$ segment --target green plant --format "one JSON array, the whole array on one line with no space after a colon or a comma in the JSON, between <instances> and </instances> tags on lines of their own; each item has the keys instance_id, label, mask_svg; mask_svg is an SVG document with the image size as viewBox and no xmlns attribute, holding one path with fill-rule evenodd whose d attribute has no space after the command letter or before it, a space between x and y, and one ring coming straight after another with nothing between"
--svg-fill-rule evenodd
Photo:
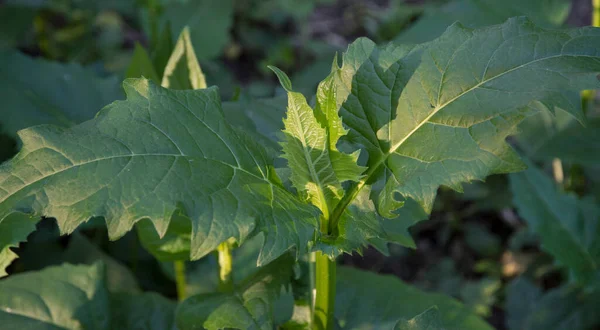
<instances>
[{"instance_id":1,"label":"green plant","mask_svg":"<svg viewBox=\"0 0 600 330\"><path fill-rule=\"evenodd\" d=\"M63 266L12 276L0 283L0 323L16 329L27 327L81 329L138 328L142 329L251 328L261 329L310 327L320 329L372 327L406 329L486 329L490 327L461 304L445 296L424 293L396 279L336 266L335 258L344 253L360 252L369 244L387 254L389 242L416 247L407 229L430 214L438 188L443 185L461 192L463 182L485 179L488 175L523 170L525 165L505 140L522 120L545 108L559 107L580 121L585 118L580 107L566 100L579 90L598 88L600 31L593 28L554 31L541 29L525 18L514 18L501 25L473 30L454 23L439 39L420 45L378 45L367 39L357 39L342 56L341 67L336 56L329 74L318 86L313 107L294 87L285 73L272 67L287 95L287 111L282 124L265 121L261 106L279 102L271 99L247 108L241 103L221 102L217 87L207 87L187 29L171 50L169 36L157 39L152 53L171 56L153 56L138 46L127 75L134 77L123 82L127 98L104 107L95 118L77 125L37 126L19 131L22 150L0 168L0 262L2 272L17 257L10 248L25 240L41 216L55 217L62 234L71 233L92 217L104 217L110 238L120 238L135 226L143 246L159 260L172 262L180 299L186 297L184 260L197 260L217 250L220 272L216 291L195 294L177 304L152 294L124 292L108 287L103 264L87 266ZM249 240L261 240L255 269L236 280L236 248L243 249ZM306 268L315 280L303 286L298 283L306 272L295 263L311 252ZM587 285L590 281L585 272L591 265L573 265L574 273ZM8 131L22 128L9 123ZM32 303L19 304L19 297ZM48 305L44 313L35 312Z\"/></svg>"}]
</instances>

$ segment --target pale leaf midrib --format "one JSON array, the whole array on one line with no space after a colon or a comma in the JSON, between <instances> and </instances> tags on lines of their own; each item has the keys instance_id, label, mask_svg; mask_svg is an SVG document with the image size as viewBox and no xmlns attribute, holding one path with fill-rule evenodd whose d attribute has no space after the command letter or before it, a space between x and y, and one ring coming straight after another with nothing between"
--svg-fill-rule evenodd
<instances>
[{"instance_id":1,"label":"pale leaf midrib","mask_svg":"<svg viewBox=\"0 0 600 330\"><path fill-rule=\"evenodd\" d=\"M304 134L299 134L299 137L302 144L302 148L303 152L310 174L317 185L318 189L317 190L318 196L321 201L321 204L324 209L322 211L324 216L327 218L329 217L329 212L328 207L327 200L324 193L323 185L314 167L313 161L307 148L307 143ZM305 132L304 131L302 123L299 117L299 109L302 105L296 105L292 98L289 99L292 100L292 106L295 106L296 110L292 112L293 116L294 124L299 128L301 133Z\"/></svg>"}]
</instances>

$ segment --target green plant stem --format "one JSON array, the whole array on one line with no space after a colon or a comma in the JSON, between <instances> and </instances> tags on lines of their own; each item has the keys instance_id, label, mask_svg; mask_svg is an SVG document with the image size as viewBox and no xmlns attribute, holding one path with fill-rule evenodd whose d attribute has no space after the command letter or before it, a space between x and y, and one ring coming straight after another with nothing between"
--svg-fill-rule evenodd
<instances>
[{"instance_id":1,"label":"green plant stem","mask_svg":"<svg viewBox=\"0 0 600 330\"><path fill-rule=\"evenodd\" d=\"M592 16L592 25L596 27L600 27L600 0L592 0L593 11Z\"/></svg>"},{"instance_id":2,"label":"green plant stem","mask_svg":"<svg viewBox=\"0 0 600 330\"><path fill-rule=\"evenodd\" d=\"M330 330L334 329L334 310L335 302L336 280L336 264L335 260L331 260L327 255L323 254L320 251L316 253L316 293L313 316L313 329L324 330Z\"/></svg>"},{"instance_id":3,"label":"green plant stem","mask_svg":"<svg viewBox=\"0 0 600 330\"><path fill-rule=\"evenodd\" d=\"M226 241L220 244L217 248L219 268L219 290L222 292L228 292L233 290L232 269L232 263L231 244Z\"/></svg>"},{"instance_id":4,"label":"green plant stem","mask_svg":"<svg viewBox=\"0 0 600 330\"><path fill-rule=\"evenodd\" d=\"M180 260L178 261L174 261L174 266L175 278L177 293L178 300L181 301L185 300L186 296L186 289L185 266L185 261Z\"/></svg>"}]
</instances>

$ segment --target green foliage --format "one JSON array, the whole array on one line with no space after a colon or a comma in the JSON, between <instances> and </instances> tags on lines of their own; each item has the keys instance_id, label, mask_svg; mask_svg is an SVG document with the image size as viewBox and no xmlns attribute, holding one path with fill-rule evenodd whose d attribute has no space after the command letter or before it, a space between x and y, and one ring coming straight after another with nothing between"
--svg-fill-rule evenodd
<instances>
[{"instance_id":1,"label":"green foliage","mask_svg":"<svg viewBox=\"0 0 600 330\"><path fill-rule=\"evenodd\" d=\"M273 319L274 315L273 304L280 294L283 287L287 286L292 276L292 268L293 260L286 255L279 259L260 269L256 274L245 280L232 292L202 294L190 297L178 306L177 313L177 324L180 330L205 328L209 330L229 328L242 329L274 329ZM291 316L292 301L287 301Z\"/></svg>"},{"instance_id":2,"label":"green foliage","mask_svg":"<svg viewBox=\"0 0 600 330\"><path fill-rule=\"evenodd\" d=\"M104 268L103 264L96 264L92 266L77 266L67 265L48 268L39 272L27 273L9 278L0 282L0 320L6 329L23 329L27 328L46 329L62 328L67 329L109 329L110 324L109 313L109 294L105 287ZM15 300L15 296L21 298Z\"/></svg>"},{"instance_id":3,"label":"green foliage","mask_svg":"<svg viewBox=\"0 0 600 330\"><path fill-rule=\"evenodd\" d=\"M523 219L527 222L531 230L538 234L541 239L542 248L549 252L561 263L569 268L578 280L589 281L598 271L600 260L600 211L593 201L585 199L581 200L572 194L560 192L553 181L538 169L531 165L527 171L509 176L514 197L514 203Z\"/></svg>"},{"instance_id":4,"label":"green foliage","mask_svg":"<svg viewBox=\"0 0 600 330\"><path fill-rule=\"evenodd\" d=\"M479 330L492 329L485 322L474 315L464 306L454 299L438 294L426 293L408 285L391 276L384 276L344 267L339 267L338 272L338 289L336 299L336 316L343 329L361 329L364 324L371 324L373 329L390 329L401 319L411 319L434 305L439 309L440 318L445 330L464 330L475 329Z\"/></svg>"},{"instance_id":5,"label":"green foliage","mask_svg":"<svg viewBox=\"0 0 600 330\"><path fill-rule=\"evenodd\" d=\"M76 64L60 64L41 59L33 59L13 51L0 54L0 83L4 86L0 90L0 95L7 109L19 109L8 116L3 116L1 130L15 137L17 131L31 126L43 124L53 124L65 127L69 127L94 117L98 110L113 101L122 98L122 92L116 77L101 78L90 69L83 68ZM36 79L31 79L31 72L36 72Z\"/></svg>"},{"instance_id":6,"label":"green foliage","mask_svg":"<svg viewBox=\"0 0 600 330\"><path fill-rule=\"evenodd\" d=\"M550 27L562 25L569 13L570 2L566 0L531 0L527 1L507 0L500 3L493 0L453 0L426 11L417 22L400 33L394 40L404 43L415 43L429 41L441 35L448 26L457 21L469 27L474 28L499 24L511 17L520 16L527 16L535 22L544 26Z\"/></svg>"},{"instance_id":7,"label":"green foliage","mask_svg":"<svg viewBox=\"0 0 600 330\"><path fill-rule=\"evenodd\" d=\"M560 131L547 140L537 151L535 155L540 158L548 160L557 157L566 162L584 165L593 166L600 163L600 150L598 150L600 143L600 119L591 119L585 123L585 127L574 124Z\"/></svg>"},{"instance_id":8,"label":"green foliage","mask_svg":"<svg viewBox=\"0 0 600 330\"><path fill-rule=\"evenodd\" d=\"M162 297L153 293L137 294L110 294L106 286L105 267L100 262L89 266L75 266L67 264L47 268L43 271L21 274L2 281L0 287L0 320L6 330L31 328L40 329L67 329L71 330L88 329L134 329L147 330L170 329L173 323L174 311L174 304Z\"/></svg>"},{"instance_id":9,"label":"green foliage","mask_svg":"<svg viewBox=\"0 0 600 330\"><path fill-rule=\"evenodd\" d=\"M229 31L233 18L233 0L189 0L185 1L171 0L163 0L163 13L160 18L162 27L169 24L173 32L172 37L176 38L178 33L188 26L193 37L191 40L194 45L197 57L201 60L212 58L219 54L229 41Z\"/></svg>"},{"instance_id":10,"label":"green foliage","mask_svg":"<svg viewBox=\"0 0 600 330\"><path fill-rule=\"evenodd\" d=\"M600 292L596 291L582 290L576 287L565 286L553 289L546 293L542 293L541 289L525 278L519 278L511 283L508 288L507 297L508 329L514 330L554 329L559 330L580 330L589 329L593 326L598 324L599 315L595 312L600 301Z\"/></svg>"},{"instance_id":11,"label":"green foliage","mask_svg":"<svg viewBox=\"0 0 600 330\"><path fill-rule=\"evenodd\" d=\"M568 5L564 0L508 1L501 6L486 0L451 1L439 7L422 7L423 17L401 38L429 40L441 33L447 19L464 18L464 24L453 24L437 39L420 45L378 45L363 37L351 44L310 97L307 87L326 74L316 53L333 53L304 39L316 32L302 28L298 40L259 46L261 53L290 69L298 58L311 74L296 72L291 79L282 71L271 66L286 94L257 101L248 96L254 92L223 92L208 86L206 80L233 89L227 67L264 61L245 48L255 25L299 24L320 0L295 5L288 1L263 1L252 16L243 9L254 1L153 0L142 2L150 41L147 49L136 43L125 76L126 101L114 79L75 64L58 64L8 51L1 54L0 78L10 115L2 119L2 130L21 139L21 152L0 167L0 276L12 275L0 282L0 323L13 330L27 327L77 329L291 329L316 327L350 329L492 329L481 317L489 317L505 281L506 243L490 226L471 222L462 229L462 217L500 211L513 232L525 232L511 211L504 183L473 186L458 206L447 206L460 199L446 197L454 190L462 193L464 183L484 179L492 174L517 172L526 166L505 140L520 127L531 134L518 137L518 148L539 162L561 157L566 164L584 164L587 176L596 164L597 119L587 120L579 101L579 90L599 87L598 29L544 30L525 18L514 18L501 25L470 29L504 21L507 16L527 14L541 27L562 25ZM517 279L508 289L508 326L512 329L565 328L586 329L600 322L591 311L598 301L599 210L594 200L563 193L532 164L526 172L510 176L517 212L540 238L543 248L568 270L575 280L544 293L534 284ZM335 256L362 252L369 244L384 254L399 253L389 242L411 247L437 244L450 252L427 262L439 275L415 273L413 281L463 299L464 304L438 293L425 293L395 278L341 267L336 274ZM99 13L98 25L121 26L121 18L137 12L112 1L101 5L84 2L53 8L71 20L70 7ZM139 242L128 235L128 257L116 261L100 247L105 223L111 240L120 238L136 225ZM40 52L52 58L71 58L71 52L46 39L53 16L45 17L42 10ZM446 222L447 231L424 240L412 226L436 210L436 223ZM193 295L179 304L158 294L139 291L155 289L146 278L158 275L167 286L163 292ZM61 234L74 234L61 242L59 233L39 227L30 242L12 251L33 232L40 217L55 217ZM544 281L556 268L549 257L530 269L528 274ZM299 257L317 251L321 267L315 280L312 261L297 263ZM153 255L144 254L153 266L138 265L139 244ZM315 311L334 310L335 296L335 317L311 320ZM0 48L15 45L16 35L0 36ZM255 80L252 64L235 70ZM471 248L474 260L453 260ZM235 251L218 248L218 256L209 254L224 242ZM52 266L66 261L90 266ZM440 186L444 199L433 207ZM474 281L467 269L484 274ZM415 12L410 11L397 26L404 25ZM24 258L8 270L17 253ZM232 102L221 102L221 95L233 95ZM312 48L313 58L300 48ZM200 63L223 54L221 60ZM221 260L235 261L226 268ZM562 118L557 125L550 114ZM503 201L480 201L498 197Z\"/></svg>"}]
</instances>

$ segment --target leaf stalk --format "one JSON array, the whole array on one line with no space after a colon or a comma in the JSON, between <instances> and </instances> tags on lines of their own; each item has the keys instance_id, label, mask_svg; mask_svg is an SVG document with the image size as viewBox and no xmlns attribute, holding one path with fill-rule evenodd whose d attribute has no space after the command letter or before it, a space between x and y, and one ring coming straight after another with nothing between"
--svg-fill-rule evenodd
<instances>
[{"instance_id":1,"label":"leaf stalk","mask_svg":"<svg viewBox=\"0 0 600 330\"><path fill-rule=\"evenodd\" d=\"M185 265L185 261L181 260L177 260L179 261L174 261L174 265L175 279L177 295L179 301L185 300L186 296L186 288Z\"/></svg>"}]
</instances>

